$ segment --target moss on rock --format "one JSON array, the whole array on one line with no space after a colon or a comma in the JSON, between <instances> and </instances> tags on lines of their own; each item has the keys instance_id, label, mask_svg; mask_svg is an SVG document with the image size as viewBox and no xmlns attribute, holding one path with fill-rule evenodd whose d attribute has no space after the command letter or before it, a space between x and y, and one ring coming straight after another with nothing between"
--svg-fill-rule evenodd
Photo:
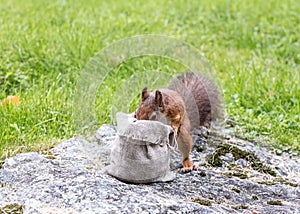
<instances>
[{"instance_id":1,"label":"moss on rock","mask_svg":"<svg viewBox=\"0 0 300 214\"><path fill-rule=\"evenodd\" d=\"M298 184L296 183L290 182L289 180L282 178L277 178L274 180L282 184L288 185L294 187L298 187Z\"/></svg>"},{"instance_id":2,"label":"moss on rock","mask_svg":"<svg viewBox=\"0 0 300 214\"><path fill-rule=\"evenodd\" d=\"M0 169L1 169L4 163L4 162L5 161L0 159Z\"/></svg>"},{"instance_id":3,"label":"moss on rock","mask_svg":"<svg viewBox=\"0 0 300 214\"><path fill-rule=\"evenodd\" d=\"M233 172L228 172L224 173L224 175L230 178L233 177L237 177L241 179L247 179L248 178L247 174L242 173L244 172L235 171Z\"/></svg>"},{"instance_id":4,"label":"moss on rock","mask_svg":"<svg viewBox=\"0 0 300 214\"><path fill-rule=\"evenodd\" d=\"M201 171L198 173L201 177L205 177L206 175L207 174L203 171Z\"/></svg>"},{"instance_id":5,"label":"moss on rock","mask_svg":"<svg viewBox=\"0 0 300 214\"><path fill-rule=\"evenodd\" d=\"M12 203L14 204L9 204L1 208L0 209L0 213L4 213L17 214L23 214L24 210L24 206L16 203Z\"/></svg>"},{"instance_id":6,"label":"moss on rock","mask_svg":"<svg viewBox=\"0 0 300 214\"><path fill-rule=\"evenodd\" d=\"M273 180L267 181L260 181L256 183L261 184L262 184L270 186L280 183L286 185L288 185L294 187L298 187L298 184L296 183L294 183L286 179L279 177L274 178Z\"/></svg>"},{"instance_id":7,"label":"moss on rock","mask_svg":"<svg viewBox=\"0 0 300 214\"><path fill-rule=\"evenodd\" d=\"M212 206L211 202L210 201L198 198L192 198L191 201L194 202L195 202L202 205L207 206Z\"/></svg>"},{"instance_id":8,"label":"moss on rock","mask_svg":"<svg viewBox=\"0 0 300 214\"><path fill-rule=\"evenodd\" d=\"M238 210L241 209L248 209L248 206L246 205L239 205L235 206L232 206L232 209Z\"/></svg>"},{"instance_id":9,"label":"moss on rock","mask_svg":"<svg viewBox=\"0 0 300 214\"><path fill-rule=\"evenodd\" d=\"M251 167L255 170L262 173L268 174L274 176L276 176L276 172L274 171L269 167L263 164L256 155L252 152L242 150L235 146L227 143L223 143L223 144L218 145L214 153L210 155L208 155L206 159L209 164L215 167L221 167L223 162L220 157L226 155L227 153L231 153L234 157L235 160L242 159L244 159L249 162Z\"/></svg>"},{"instance_id":10,"label":"moss on rock","mask_svg":"<svg viewBox=\"0 0 300 214\"><path fill-rule=\"evenodd\" d=\"M237 193L240 193L241 192L240 189L234 187L230 189Z\"/></svg>"},{"instance_id":11,"label":"moss on rock","mask_svg":"<svg viewBox=\"0 0 300 214\"><path fill-rule=\"evenodd\" d=\"M268 203L266 204L273 205L277 205L282 206L282 204L283 206L282 201L278 200L271 200L266 202Z\"/></svg>"}]
</instances>

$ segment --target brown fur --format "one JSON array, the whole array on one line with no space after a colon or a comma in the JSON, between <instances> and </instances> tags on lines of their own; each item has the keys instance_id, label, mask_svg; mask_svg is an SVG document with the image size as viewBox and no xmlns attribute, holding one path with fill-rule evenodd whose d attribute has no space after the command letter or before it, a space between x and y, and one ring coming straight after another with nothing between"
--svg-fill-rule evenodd
<instances>
[{"instance_id":1,"label":"brown fur","mask_svg":"<svg viewBox=\"0 0 300 214\"><path fill-rule=\"evenodd\" d=\"M197 121L192 121L193 129L201 125L210 126L211 121L213 121L221 117L221 105L222 101L220 93L218 89L214 84L213 81L206 77L196 74L192 72L189 72L176 78L168 88L178 92L183 98L186 105L188 114L190 119L197 119Z\"/></svg>"},{"instance_id":2,"label":"brown fur","mask_svg":"<svg viewBox=\"0 0 300 214\"><path fill-rule=\"evenodd\" d=\"M177 137L178 147L182 154L183 171L189 171L197 167L191 163L189 155L192 148L192 138L190 134L191 125L189 117L192 118L194 117L193 113L196 108L197 119L196 124L203 125L210 122L217 111L219 102L219 94L217 90L208 79L205 79L193 73L188 73L182 76L181 76L174 80L169 89L159 89L149 94L146 87L142 92L142 100L135 113L135 117L139 120L155 120L162 121L166 118L174 130Z\"/></svg>"}]
</instances>

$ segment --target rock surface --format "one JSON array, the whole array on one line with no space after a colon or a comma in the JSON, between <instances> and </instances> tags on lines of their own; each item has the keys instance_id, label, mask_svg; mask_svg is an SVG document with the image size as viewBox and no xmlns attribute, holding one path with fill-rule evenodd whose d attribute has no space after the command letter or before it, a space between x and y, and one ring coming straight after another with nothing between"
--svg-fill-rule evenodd
<instances>
[{"instance_id":1,"label":"rock surface","mask_svg":"<svg viewBox=\"0 0 300 214\"><path fill-rule=\"evenodd\" d=\"M110 149L116 135L115 127L108 125L103 125L95 135L95 142L92 143L82 139L71 139L62 143L51 150L51 155L44 155L36 153L25 153L6 159L0 170L0 213L300 213L300 158L284 153L280 156L273 155L267 148L257 146L249 142L202 129L195 132L193 138L195 143L192 154L192 159L199 164L199 169L185 174L180 173L180 154L173 154L171 167L176 173L176 179L168 183L156 183L145 185L136 185L123 183L114 178L103 173L102 169L109 164L109 157Z\"/></svg>"}]
</instances>

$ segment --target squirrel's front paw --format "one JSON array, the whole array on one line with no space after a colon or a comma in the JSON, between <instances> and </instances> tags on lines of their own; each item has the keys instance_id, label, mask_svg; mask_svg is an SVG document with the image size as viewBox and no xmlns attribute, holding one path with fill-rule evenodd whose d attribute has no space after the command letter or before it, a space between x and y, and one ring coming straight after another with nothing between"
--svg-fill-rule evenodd
<instances>
[{"instance_id":1,"label":"squirrel's front paw","mask_svg":"<svg viewBox=\"0 0 300 214\"><path fill-rule=\"evenodd\" d=\"M187 158L183 160L183 169L182 167L181 172L185 172L183 173L189 172L193 170L197 169L197 165L191 163L190 159L188 158Z\"/></svg>"}]
</instances>

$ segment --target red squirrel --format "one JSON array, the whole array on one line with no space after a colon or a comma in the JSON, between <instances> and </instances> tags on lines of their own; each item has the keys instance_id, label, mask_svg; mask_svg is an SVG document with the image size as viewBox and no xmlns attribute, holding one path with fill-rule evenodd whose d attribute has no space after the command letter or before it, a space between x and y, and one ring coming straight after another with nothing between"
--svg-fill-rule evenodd
<instances>
[{"instance_id":1,"label":"red squirrel","mask_svg":"<svg viewBox=\"0 0 300 214\"><path fill-rule=\"evenodd\" d=\"M187 73L177 77L168 88L154 90L151 94L146 88L143 89L141 94L142 100L135 112L135 117L139 120L154 120L163 121L163 119L167 119L171 126L175 131L179 149L182 154L183 172L187 172L197 168L196 165L191 162L190 157L193 141L190 133L191 129L191 124L190 119L197 120L195 125L209 126L212 120L213 120L218 116L221 102L221 97L217 88L211 80L203 76L201 76L192 72Z\"/></svg>"}]
</instances>

